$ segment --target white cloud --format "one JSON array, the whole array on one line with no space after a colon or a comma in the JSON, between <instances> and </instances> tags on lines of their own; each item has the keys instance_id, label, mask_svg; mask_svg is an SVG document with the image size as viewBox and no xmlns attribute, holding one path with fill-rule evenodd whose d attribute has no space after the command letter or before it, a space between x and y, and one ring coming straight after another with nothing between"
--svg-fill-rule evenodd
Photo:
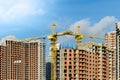
<instances>
[{"instance_id":1,"label":"white cloud","mask_svg":"<svg viewBox=\"0 0 120 80\"><path fill-rule=\"evenodd\" d=\"M99 21L100 22L95 23L92 25L90 24L92 24L89 19L84 19L76 22L71 25L70 30L75 31L73 32L77 32L77 26L79 25L82 27L80 28L82 33L85 34L86 34L90 35L88 34L93 35L97 35L104 36L104 34L108 31L115 29L115 22L118 20L113 16L107 16L103 18Z\"/></svg>"},{"instance_id":2,"label":"white cloud","mask_svg":"<svg viewBox=\"0 0 120 80\"><path fill-rule=\"evenodd\" d=\"M94 35L92 36L96 35L94 36L104 37L105 33L109 32L110 31L115 29L115 22L118 21L114 16L107 16L103 18L99 21L100 22L95 23L92 25L91 26L92 22L91 23L90 19L86 18L88 19L83 19L76 22L72 24L71 24L69 29L74 32L77 33L77 26L79 25L80 26L80 30L82 34L89 36L90 36ZM60 38L59 42L62 43L65 41L66 42L72 40L73 40L73 38L65 36L65 37Z\"/></svg>"},{"instance_id":3,"label":"white cloud","mask_svg":"<svg viewBox=\"0 0 120 80\"><path fill-rule=\"evenodd\" d=\"M0 21L8 21L12 20L26 16L38 14L36 15L43 15L45 12L42 7L41 5L43 4L39 5L38 4L37 0L0 0ZM40 1L43 2L43 0Z\"/></svg>"}]
</instances>

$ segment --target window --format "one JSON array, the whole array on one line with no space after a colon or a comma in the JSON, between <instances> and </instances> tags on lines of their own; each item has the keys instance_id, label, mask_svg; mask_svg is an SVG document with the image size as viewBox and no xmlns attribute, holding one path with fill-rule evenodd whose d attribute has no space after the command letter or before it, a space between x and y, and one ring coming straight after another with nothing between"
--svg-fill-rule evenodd
<instances>
[{"instance_id":1,"label":"window","mask_svg":"<svg viewBox=\"0 0 120 80\"><path fill-rule=\"evenodd\" d=\"M67 53L64 53L64 57L67 57Z\"/></svg>"},{"instance_id":2,"label":"window","mask_svg":"<svg viewBox=\"0 0 120 80\"><path fill-rule=\"evenodd\" d=\"M67 76L67 74L63 74L66 76Z\"/></svg>"},{"instance_id":3,"label":"window","mask_svg":"<svg viewBox=\"0 0 120 80\"><path fill-rule=\"evenodd\" d=\"M69 77L72 77L72 74L69 74Z\"/></svg>"},{"instance_id":4,"label":"window","mask_svg":"<svg viewBox=\"0 0 120 80\"><path fill-rule=\"evenodd\" d=\"M67 58L64 59L67 60Z\"/></svg>"},{"instance_id":5,"label":"window","mask_svg":"<svg viewBox=\"0 0 120 80\"><path fill-rule=\"evenodd\" d=\"M69 69L72 69L72 66L69 66Z\"/></svg>"},{"instance_id":6,"label":"window","mask_svg":"<svg viewBox=\"0 0 120 80\"><path fill-rule=\"evenodd\" d=\"M66 52L67 52L66 48L65 51Z\"/></svg>"},{"instance_id":7,"label":"window","mask_svg":"<svg viewBox=\"0 0 120 80\"><path fill-rule=\"evenodd\" d=\"M67 68L67 66L64 67Z\"/></svg>"},{"instance_id":8,"label":"window","mask_svg":"<svg viewBox=\"0 0 120 80\"><path fill-rule=\"evenodd\" d=\"M67 64L67 62L64 63Z\"/></svg>"},{"instance_id":9,"label":"window","mask_svg":"<svg viewBox=\"0 0 120 80\"><path fill-rule=\"evenodd\" d=\"M68 70L64 70L64 73L68 72L66 71Z\"/></svg>"}]
</instances>

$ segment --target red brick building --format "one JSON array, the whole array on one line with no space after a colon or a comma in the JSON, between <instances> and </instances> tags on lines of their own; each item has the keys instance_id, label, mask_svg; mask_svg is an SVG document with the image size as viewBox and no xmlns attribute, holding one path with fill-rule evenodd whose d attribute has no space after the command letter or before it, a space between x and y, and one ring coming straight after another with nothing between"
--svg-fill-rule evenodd
<instances>
[{"instance_id":1,"label":"red brick building","mask_svg":"<svg viewBox=\"0 0 120 80\"><path fill-rule=\"evenodd\" d=\"M3 78L1 79L0 80L16 80L14 79L23 80L41 80L45 78L45 43L44 43L40 41L36 41L24 42L20 41L8 40L7 42L6 40L6 45L5 47L1 46L0 47L0 67L1 71L0 72L1 73L0 78ZM1 67L4 66L6 67Z\"/></svg>"},{"instance_id":2,"label":"red brick building","mask_svg":"<svg viewBox=\"0 0 120 80\"><path fill-rule=\"evenodd\" d=\"M57 73L56 75L58 80L60 79L61 80L72 80L70 79L77 80L112 80L112 67L108 67L112 65L113 64L110 64L109 60L113 58L108 57L110 56L108 55L113 53L112 52L107 50L105 46L102 44L96 44L92 43L91 45L86 44L86 46L84 43L84 48L79 47L79 49L70 49L64 48L57 51L57 63L56 61L57 68L56 73ZM87 48L88 46L89 48L89 49ZM83 44L82 42L81 44Z\"/></svg>"}]
</instances>

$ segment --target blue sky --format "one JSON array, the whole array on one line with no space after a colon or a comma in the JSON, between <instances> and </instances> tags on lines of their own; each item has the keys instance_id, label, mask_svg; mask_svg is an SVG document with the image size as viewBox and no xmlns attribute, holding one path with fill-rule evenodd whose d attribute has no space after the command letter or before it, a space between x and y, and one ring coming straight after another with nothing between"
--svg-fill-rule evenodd
<instances>
[{"instance_id":1,"label":"blue sky","mask_svg":"<svg viewBox=\"0 0 120 80\"><path fill-rule=\"evenodd\" d=\"M81 26L81 32L85 34L96 35L103 36L105 33L115 29L115 22L118 22L120 18L120 4L119 6L120 0L0 0L0 39L10 35L14 36L19 39L23 39L31 37L36 37L48 34L52 33L51 32L51 25L53 22L56 23L56 31L59 32L63 31L67 29L72 29L70 30L76 31L76 26L79 25Z\"/></svg>"}]
</instances>

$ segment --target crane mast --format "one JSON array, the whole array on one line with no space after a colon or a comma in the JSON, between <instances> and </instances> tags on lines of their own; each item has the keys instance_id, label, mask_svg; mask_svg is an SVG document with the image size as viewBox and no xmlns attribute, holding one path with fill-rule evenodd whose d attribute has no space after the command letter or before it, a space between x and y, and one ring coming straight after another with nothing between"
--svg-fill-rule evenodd
<instances>
[{"instance_id":1,"label":"crane mast","mask_svg":"<svg viewBox=\"0 0 120 80\"><path fill-rule=\"evenodd\" d=\"M54 30L54 29L56 25L54 24L52 24L52 34L46 37L50 40L50 46L51 44L50 48L50 52L51 60L51 80L56 80L56 49L57 51L56 46L57 41L56 43L57 39L57 36Z\"/></svg>"}]
</instances>

